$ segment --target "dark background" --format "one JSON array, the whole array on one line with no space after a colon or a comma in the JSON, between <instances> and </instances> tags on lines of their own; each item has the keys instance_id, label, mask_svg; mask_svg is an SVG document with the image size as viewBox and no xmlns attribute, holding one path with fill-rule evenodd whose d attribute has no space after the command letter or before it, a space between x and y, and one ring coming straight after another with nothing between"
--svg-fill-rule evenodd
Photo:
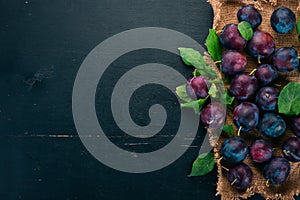
<instances>
[{"instance_id":1,"label":"dark background","mask_svg":"<svg viewBox=\"0 0 300 200\"><path fill-rule=\"evenodd\" d=\"M39 199L143 199L147 200L170 199L221 199L215 196L216 188L216 170L204 177L187 178L192 162L197 156L204 133L203 127L199 130L198 135L193 144L183 156L171 165L158 171L144 174L130 174L117 171L107 167L92 157L86 150L79 139L72 119L71 100L73 83L77 72L83 60L93 48L110 36L129 29L150 26L167 28L179 31L193 38L203 45L209 29L212 25L213 14L209 3L199 0L72 0L0 0L0 149L0 198L5 200L18 199L34 200ZM107 136L116 144L122 148L138 152L151 151L160 148L172 139L172 134L178 127L178 101L170 92L156 85L149 85L138 90L131 101L131 113L134 120L142 126L150 122L146 116L148 104L161 102L172 117L168 122L166 129L159 135L151 139L150 144L145 145L137 139L128 137L116 128L110 112L106 114L107 118L99 120L106 130ZM154 62L164 63L175 68L189 78L191 70L183 65L179 57L166 52L148 49L130 53L119 58L110 67L110 72L98 83L102 94L97 93L96 106L97 112L106 112L109 107L109 100L103 98L103 92L110 90L112 86L110 80L114 81L130 68L143 63Z\"/></svg>"}]
</instances>

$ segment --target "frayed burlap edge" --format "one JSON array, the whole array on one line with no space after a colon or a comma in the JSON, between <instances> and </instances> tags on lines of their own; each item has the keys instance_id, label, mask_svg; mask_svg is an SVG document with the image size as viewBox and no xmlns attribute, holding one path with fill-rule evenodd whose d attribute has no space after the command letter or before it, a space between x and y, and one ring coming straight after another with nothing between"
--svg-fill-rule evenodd
<instances>
[{"instance_id":1,"label":"frayed burlap edge","mask_svg":"<svg viewBox=\"0 0 300 200\"><path fill-rule=\"evenodd\" d=\"M227 24L232 23L237 23L236 14L239 7L246 4L252 5L260 11L263 17L263 21L258 29L270 32L273 36L276 42L276 48L287 46L293 46L300 53L300 43L297 36L296 30L289 34L283 35L275 33L271 27L269 21L271 14L277 7L284 6L291 8L296 14L300 7L300 1L294 1L288 0L284 1L276 0L259 0L255 1L251 0L208 0L213 9L214 15L213 28L219 31ZM219 163L217 166L218 170L218 178L217 191L216 195L221 195L221 200L230 200L247 199L255 194L259 194L268 200L277 200L281 199L286 200L291 200L300 193L300 163L291 163L292 168L289 177L286 182L278 186L266 186L266 181L261 172L262 167L255 164L248 158L245 161L251 168L254 174L251 186L244 192L237 191L236 189L232 188L226 177L226 172ZM223 132L220 138L214 135L212 130L207 130L211 137L210 139L211 145L215 147L214 152L216 161L220 158L219 151L221 143L229 137L225 134ZM281 84L283 86L290 81L295 81L300 82L299 72L298 70L293 72L280 74L280 78L277 84ZM274 147L278 147L275 151L275 155L281 155L281 144L286 138L294 136L288 128L284 136L274 141L266 138ZM247 141L249 145L257 138L263 138L261 134L256 130L249 133L242 134L241 136ZM248 66L246 71L250 72L254 68L258 65L256 60L249 56L247 56L248 60ZM232 112L229 108L226 124L233 124L232 119Z\"/></svg>"}]
</instances>

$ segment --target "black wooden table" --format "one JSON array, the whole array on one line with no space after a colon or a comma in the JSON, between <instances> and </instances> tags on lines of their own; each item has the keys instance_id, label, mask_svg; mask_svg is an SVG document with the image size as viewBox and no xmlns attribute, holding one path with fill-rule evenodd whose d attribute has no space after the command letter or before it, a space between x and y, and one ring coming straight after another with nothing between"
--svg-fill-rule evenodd
<instances>
[{"instance_id":1,"label":"black wooden table","mask_svg":"<svg viewBox=\"0 0 300 200\"><path fill-rule=\"evenodd\" d=\"M142 199L146 200L177 199L189 200L210 199L221 199L214 196L216 188L216 170L205 177L187 178L192 162L197 156L205 132L201 127L196 139L183 156L169 166L158 171L140 174L125 173L109 168L98 161L85 149L78 136L72 117L72 94L73 84L79 67L90 51L102 41L122 31L140 27L163 27L181 32L191 37L203 45L209 29L212 25L213 13L209 4L200 0L69 0L0 0L0 7L0 134L0 198L5 200L22 199L31 200L70 199ZM116 60L110 68L110 76L101 81L106 83L123 73L121 66L130 66L150 62L164 63L174 67L187 77L190 76L191 70L184 66L178 56L165 52L148 49L146 50L133 52ZM162 146L174 136L170 134L146 144L132 140L128 141L114 127L110 112L103 123L110 132L105 133L113 142L125 149L135 151L153 150ZM155 98L166 102L167 111L178 106L178 102L165 91L161 91ZM131 113L133 118L140 124L147 123L148 117L143 117L143 104L137 104ZM140 91L134 99L132 105L140 98L149 95L158 88L154 86ZM104 113L110 104L106 101L97 101L96 109ZM170 123L170 127L178 125Z\"/></svg>"}]
</instances>

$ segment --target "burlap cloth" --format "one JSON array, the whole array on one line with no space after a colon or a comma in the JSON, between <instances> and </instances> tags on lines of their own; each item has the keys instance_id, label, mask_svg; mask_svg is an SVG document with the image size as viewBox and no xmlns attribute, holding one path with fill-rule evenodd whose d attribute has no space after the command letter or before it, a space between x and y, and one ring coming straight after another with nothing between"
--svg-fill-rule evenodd
<instances>
[{"instance_id":1,"label":"burlap cloth","mask_svg":"<svg viewBox=\"0 0 300 200\"><path fill-rule=\"evenodd\" d=\"M300 55L300 43L295 29L290 34L278 34L273 31L270 24L270 16L275 9L282 6L288 7L294 11L297 17L298 17L297 9L299 2L295 0L275 0L265 1L259 0L255 1L243 0L208 0L214 11L214 21L213 28L219 31L227 24L232 23L238 23L236 15L238 8L245 4L250 4L255 6L261 13L263 18L262 23L258 28L259 30L263 30L272 34L276 42L276 49L287 46L292 46L297 49L297 50ZM246 191L242 192L232 188L226 177L227 172L218 163L218 174L217 195L221 195L221 200L236 200L242 198L246 199L256 193L261 195L267 199L280 199L289 200L294 199L294 196L299 194L300 190L300 163L291 163L291 172L286 182L278 186L271 185L267 188L266 181L262 174L262 166L254 164L248 157L244 162L250 166L253 172L253 180L251 186ZM282 142L287 138L293 136L288 125L287 132L281 137L274 139L269 139L265 138L256 130L246 133L241 133L241 136L248 142L249 146L255 139L262 138L267 139L275 148L275 155L282 155L281 150ZM284 86L287 82L292 81L300 82L299 71L295 70L294 72L288 73L281 73L279 79L276 83ZM225 133L222 133L220 138L217 140L212 135L211 140L211 144L214 145L215 159L217 160L220 156L219 151L221 143L228 137ZM257 61L248 55L248 66L246 71L250 72L254 68L258 66ZM227 124L233 124L232 119L232 109L228 109ZM289 119L285 117L287 124L288 124Z\"/></svg>"}]
</instances>

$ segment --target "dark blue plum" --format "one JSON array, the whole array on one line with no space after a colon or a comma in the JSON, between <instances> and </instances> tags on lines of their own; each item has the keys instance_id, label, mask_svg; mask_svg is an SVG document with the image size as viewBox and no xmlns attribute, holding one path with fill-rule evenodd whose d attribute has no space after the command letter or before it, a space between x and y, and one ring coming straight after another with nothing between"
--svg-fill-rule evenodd
<instances>
[{"instance_id":1,"label":"dark blue plum","mask_svg":"<svg viewBox=\"0 0 300 200\"><path fill-rule=\"evenodd\" d=\"M222 67L222 72L229 75L233 75L239 72L243 72L247 65L247 60L246 56L241 53L241 52L233 50L229 50L224 53L222 57L222 64L221 69Z\"/></svg>"},{"instance_id":2,"label":"dark blue plum","mask_svg":"<svg viewBox=\"0 0 300 200\"><path fill-rule=\"evenodd\" d=\"M221 148L220 152L222 157L223 157L223 160L229 163L238 163L242 161L247 158L249 151L249 149L246 143L242 138L238 137L234 137L228 139L223 142Z\"/></svg>"},{"instance_id":3,"label":"dark blue plum","mask_svg":"<svg viewBox=\"0 0 300 200\"><path fill-rule=\"evenodd\" d=\"M254 30L256 28L261 24L262 20L262 16L258 10L251 5L244 5L238 10L237 15L237 17L240 23L242 21L247 21L251 26Z\"/></svg>"},{"instance_id":4,"label":"dark blue plum","mask_svg":"<svg viewBox=\"0 0 300 200\"><path fill-rule=\"evenodd\" d=\"M261 139L254 141L250 147L250 156L253 161L257 163L263 163L269 161L272 157L273 153L273 149L271 145L266 141L262 139Z\"/></svg>"},{"instance_id":5,"label":"dark blue plum","mask_svg":"<svg viewBox=\"0 0 300 200\"><path fill-rule=\"evenodd\" d=\"M292 31L296 23L296 17L294 13L291 9L285 7L281 7L277 9L272 13L270 20L272 28L278 33L286 34Z\"/></svg>"},{"instance_id":6,"label":"dark blue plum","mask_svg":"<svg viewBox=\"0 0 300 200\"><path fill-rule=\"evenodd\" d=\"M204 108L201 112L201 120L204 125L205 126L209 128L219 128L223 126L226 118L226 111L224 107L220 103L216 102L212 102L204 107Z\"/></svg>"},{"instance_id":7,"label":"dark blue plum","mask_svg":"<svg viewBox=\"0 0 300 200\"><path fill-rule=\"evenodd\" d=\"M207 78L203 76L197 76L188 80L186 87L187 94L193 99L205 98L209 95L208 94L209 89L208 89L210 84Z\"/></svg>"},{"instance_id":8,"label":"dark blue plum","mask_svg":"<svg viewBox=\"0 0 300 200\"><path fill-rule=\"evenodd\" d=\"M244 100L248 99L252 97L256 91L258 87L258 83L257 79L253 76L251 76L247 73L238 73L240 74L236 74L233 79L230 86L230 93L235 96L238 100Z\"/></svg>"},{"instance_id":9,"label":"dark blue plum","mask_svg":"<svg viewBox=\"0 0 300 200\"><path fill-rule=\"evenodd\" d=\"M255 71L254 76L257 78L259 85L264 86L265 86L271 83L278 78L278 74L275 68L272 66L268 64L263 64L259 66L258 66Z\"/></svg>"},{"instance_id":10,"label":"dark blue plum","mask_svg":"<svg viewBox=\"0 0 300 200\"><path fill-rule=\"evenodd\" d=\"M275 157L267 164L266 164L263 170L264 177L272 184L280 184L284 182L288 177L291 169L290 164L285 158L279 157Z\"/></svg>"},{"instance_id":11,"label":"dark blue plum","mask_svg":"<svg viewBox=\"0 0 300 200\"><path fill-rule=\"evenodd\" d=\"M294 134L298 137L300 137L300 115L297 116L292 118L291 127Z\"/></svg>"},{"instance_id":12,"label":"dark blue plum","mask_svg":"<svg viewBox=\"0 0 300 200\"><path fill-rule=\"evenodd\" d=\"M239 129L241 126L241 130L245 132L252 130L258 125L259 119L259 111L258 107L254 104L249 102L243 102L236 107L233 113L233 120L234 122L237 126Z\"/></svg>"},{"instance_id":13,"label":"dark blue plum","mask_svg":"<svg viewBox=\"0 0 300 200\"><path fill-rule=\"evenodd\" d=\"M300 160L300 139L296 137L292 137L288 139L283 143L282 150L283 154L286 159L292 162L299 162Z\"/></svg>"},{"instance_id":14,"label":"dark blue plum","mask_svg":"<svg viewBox=\"0 0 300 200\"><path fill-rule=\"evenodd\" d=\"M223 28L221 33L220 34L220 42L225 48L229 49L238 50L242 50L246 45L246 41L240 34L238 30L238 25L236 24L228 24Z\"/></svg>"},{"instance_id":15,"label":"dark blue plum","mask_svg":"<svg viewBox=\"0 0 300 200\"><path fill-rule=\"evenodd\" d=\"M250 167L244 163L242 163L230 169L229 170L227 174L227 178L230 183L231 183L232 187L233 187L239 190L245 190L249 187L252 182L253 173Z\"/></svg>"},{"instance_id":16,"label":"dark blue plum","mask_svg":"<svg viewBox=\"0 0 300 200\"><path fill-rule=\"evenodd\" d=\"M257 30L256 32L255 30L253 37L248 43L247 47L250 54L254 57L259 60L261 59L265 59L272 55L274 53L275 49L275 42L271 34L266 32Z\"/></svg>"},{"instance_id":17,"label":"dark blue plum","mask_svg":"<svg viewBox=\"0 0 300 200\"><path fill-rule=\"evenodd\" d=\"M264 87L259 90L256 96L256 103L260 109L268 111L275 110L276 110L278 101L278 99L280 91L276 88L268 86L266 87Z\"/></svg>"},{"instance_id":18,"label":"dark blue plum","mask_svg":"<svg viewBox=\"0 0 300 200\"><path fill-rule=\"evenodd\" d=\"M289 72L295 70L299 65L298 53L297 52L294 48L290 47L284 47L279 49L274 53L273 58L273 64L279 72Z\"/></svg>"},{"instance_id":19,"label":"dark blue plum","mask_svg":"<svg viewBox=\"0 0 300 200\"><path fill-rule=\"evenodd\" d=\"M267 113L265 114L264 114L262 119L259 125L259 130L264 136L272 138L275 138L280 136L283 135L286 129L286 124L284 120L278 115L273 113Z\"/></svg>"}]
</instances>

